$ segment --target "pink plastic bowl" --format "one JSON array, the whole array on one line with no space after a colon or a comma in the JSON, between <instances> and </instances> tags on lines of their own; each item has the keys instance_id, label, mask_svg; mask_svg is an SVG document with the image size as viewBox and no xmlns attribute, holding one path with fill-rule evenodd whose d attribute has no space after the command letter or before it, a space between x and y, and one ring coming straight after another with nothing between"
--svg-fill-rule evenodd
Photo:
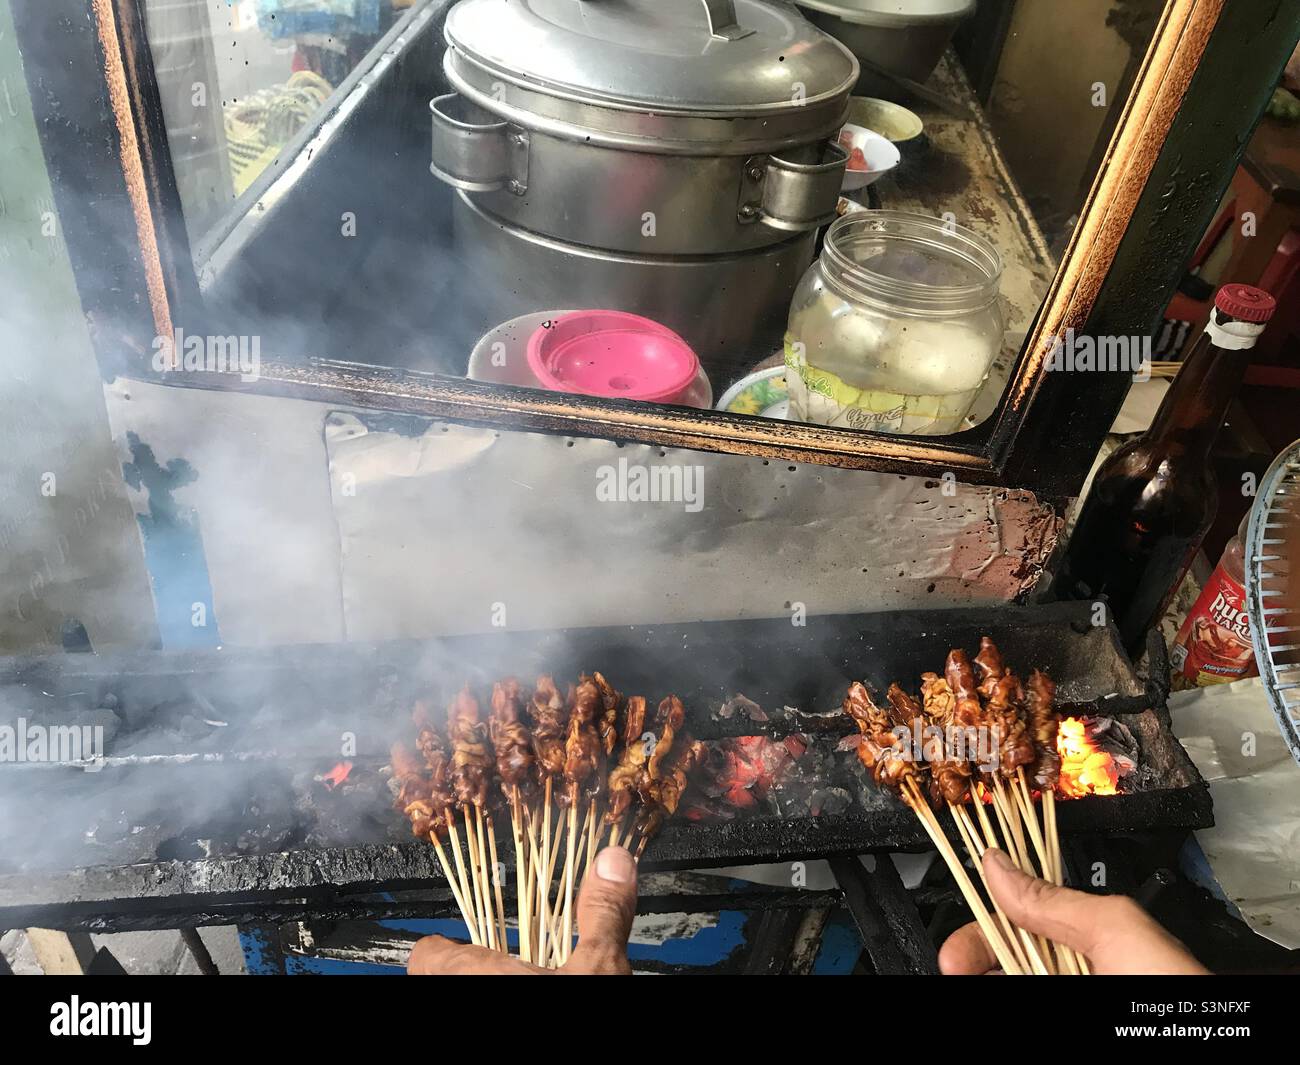
<instances>
[{"instance_id":1,"label":"pink plastic bowl","mask_svg":"<svg viewBox=\"0 0 1300 1065\"><path fill-rule=\"evenodd\" d=\"M647 318L625 312L592 310L567 313L534 331L527 344L528 364L539 381L548 389L611 398L669 402L679 398L694 381L699 371L699 360L687 343L672 330Z\"/></svg>"}]
</instances>

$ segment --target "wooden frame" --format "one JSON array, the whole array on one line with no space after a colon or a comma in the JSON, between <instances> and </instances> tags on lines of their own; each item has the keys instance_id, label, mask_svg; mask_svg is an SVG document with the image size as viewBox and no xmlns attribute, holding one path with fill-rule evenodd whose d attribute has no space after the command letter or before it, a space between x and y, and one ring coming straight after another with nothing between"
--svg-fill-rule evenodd
<instances>
[{"instance_id":1,"label":"wooden frame","mask_svg":"<svg viewBox=\"0 0 1300 1065\"><path fill-rule=\"evenodd\" d=\"M1151 332L1212 212L1292 47L1276 26L1300 24L1300 0L1278 0L1274 5L1226 4L1226 0L1169 0L1071 242L994 416L973 430L943 438L911 438L719 413L501 388L447 376L325 361L302 364L263 363L260 380L246 385L235 378L202 383L211 387L385 409L476 424L635 441L923 476L952 470L962 481L1014 485L1058 498L1076 494L1129 385L1125 373L1049 374L1045 362L1053 340L1067 329L1095 336ZM166 144L138 0L51 0L49 7L81 8L83 29L60 39L72 62L27 69L35 100L50 107L40 117L48 162L57 178L75 144L78 171L86 169L84 138L68 136L68 113L102 129L108 139L89 180L99 194L95 218L71 200L86 194L84 175L58 202L78 217L77 233L65 226L86 309L102 327L97 336L105 372L140 376L142 308L148 307L149 335L170 335L175 306L197 294ZM105 227L133 230L137 250L130 265L112 265L122 283L108 291L87 269L102 260ZM21 43L49 47L36 23L52 17L27 12L18 18Z\"/></svg>"}]
</instances>

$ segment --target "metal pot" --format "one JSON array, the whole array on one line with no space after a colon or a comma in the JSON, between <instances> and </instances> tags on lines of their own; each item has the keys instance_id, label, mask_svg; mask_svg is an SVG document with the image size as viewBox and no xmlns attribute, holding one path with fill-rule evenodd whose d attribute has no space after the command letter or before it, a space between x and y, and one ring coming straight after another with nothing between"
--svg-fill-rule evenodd
<instances>
[{"instance_id":1,"label":"metal pot","mask_svg":"<svg viewBox=\"0 0 1300 1065\"><path fill-rule=\"evenodd\" d=\"M453 232L466 282L464 303L459 310L480 333L504 320L533 311L570 306L623 310L641 314L673 328L693 347L717 388L728 379L738 353L753 363L779 349L785 327L791 291L814 258L816 230L786 236L786 241L760 249L717 256L643 256L588 248L555 240L505 223L478 207L468 194L457 193L453 205Z\"/></svg>"},{"instance_id":2,"label":"metal pot","mask_svg":"<svg viewBox=\"0 0 1300 1065\"><path fill-rule=\"evenodd\" d=\"M462 0L447 16L444 68L455 92L433 100L433 174L471 197L478 207L507 223L575 245L645 255L712 255L768 247L833 219L846 156L831 140L843 123L859 65L847 50L807 22L792 6L752 0Z\"/></svg>"},{"instance_id":3,"label":"metal pot","mask_svg":"<svg viewBox=\"0 0 1300 1065\"><path fill-rule=\"evenodd\" d=\"M833 36L864 62L865 72L858 92L890 93L897 87L872 73L874 68L923 84L933 72L961 21L975 10L977 0L795 0L813 23Z\"/></svg>"}]
</instances>

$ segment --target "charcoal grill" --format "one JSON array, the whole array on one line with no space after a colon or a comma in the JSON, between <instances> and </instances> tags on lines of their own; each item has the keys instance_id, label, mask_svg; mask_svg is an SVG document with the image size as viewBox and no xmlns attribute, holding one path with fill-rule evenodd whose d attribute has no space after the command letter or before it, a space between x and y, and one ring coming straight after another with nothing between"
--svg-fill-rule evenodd
<instances>
[{"instance_id":1,"label":"charcoal grill","mask_svg":"<svg viewBox=\"0 0 1300 1065\"><path fill-rule=\"evenodd\" d=\"M673 821L651 842L642 862L647 873L829 857L841 882L841 894L758 888L744 898L701 889L691 897L645 885L641 912L696 912L749 905L772 915L840 898L867 935L921 935L914 917L886 901L905 897L889 862L867 869L849 856L925 848L929 843L910 810L866 781L851 751L837 749L837 741L854 730L838 708L851 678L881 689L895 678L911 685L953 646L976 647L981 634L992 635L1017 670L1044 669L1055 678L1064 711L1108 715L1126 724L1141 743L1141 767L1124 794L1061 803L1058 818L1063 836L1119 836L1149 830L1187 830L1212 824L1209 790L1168 728L1165 685L1138 677L1111 629L1092 626L1087 603L1037 606L812 617L802 626L783 619L488 634L391 643L16 658L0 661L0 679L9 703L70 720L109 704L127 724L107 747L103 768L91 773L74 764L0 764L0 797L24 807L40 830L0 842L0 926L90 931L450 916L456 911L430 847L408 836L384 789L359 786L357 805L340 819L329 814L332 798L315 778L339 758L341 735L355 735L354 773L361 782L378 780L390 741L410 734L409 710L417 695L444 701L466 680L483 688L497 677L550 671L563 678L599 667L624 691L683 696L692 733L705 741L741 736L805 737L813 766L850 794L846 809L814 816L812 781L785 786L757 813L721 823ZM97 817L142 787L157 794L170 826L162 853L140 854L139 831L92 840L80 818ZM266 826L269 779L285 792L290 824ZM205 795L244 796L222 808L204 809ZM167 725L127 727L142 716L161 713ZM1167 676L1157 636L1152 676ZM148 819L137 802L129 816Z\"/></svg>"}]
</instances>

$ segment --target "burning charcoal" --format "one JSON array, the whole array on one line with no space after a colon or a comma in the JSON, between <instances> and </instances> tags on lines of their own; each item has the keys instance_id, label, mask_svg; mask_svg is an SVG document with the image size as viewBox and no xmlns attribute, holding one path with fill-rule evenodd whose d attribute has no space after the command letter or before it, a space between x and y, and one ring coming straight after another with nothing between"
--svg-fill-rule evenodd
<instances>
[{"instance_id":1,"label":"burning charcoal","mask_svg":"<svg viewBox=\"0 0 1300 1065\"><path fill-rule=\"evenodd\" d=\"M733 811L754 811L765 802L787 768L805 752L806 744L800 737L788 737L789 743L774 741L764 737L738 737L711 744L704 765L697 771L696 788L712 808L729 807Z\"/></svg>"},{"instance_id":2,"label":"burning charcoal","mask_svg":"<svg viewBox=\"0 0 1300 1065\"><path fill-rule=\"evenodd\" d=\"M818 789L813 792L809 802L811 816L817 817L824 816L832 816L844 813L853 803L853 797L848 791L842 788L835 787Z\"/></svg>"},{"instance_id":3,"label":"burning charcoal","mask_svg":"<svg viewBox=\"0 0 1300 1065\"><path fill-rule=\"evenodd\" d=\"M1118 774L1122 778L1135 769L1140 759L1140 746L1137 739L1129 728L1117 719L1105 717L1086 718L1090 737L1111 755L1114 760Z\"/></svg>"},{"instance_id":4,"label":"burning charcoal","mask_svg":"<svg viewBox=\"0 0 1300 1065\"><path fill-rule=\"evenodd\" d=\"M727 700L718 711L718 716L724 719L730 719L740 712L744 714L749 721L765 722L770 719L760 705L742 694L736 693Z\"/></svg>"}]
</instances>

